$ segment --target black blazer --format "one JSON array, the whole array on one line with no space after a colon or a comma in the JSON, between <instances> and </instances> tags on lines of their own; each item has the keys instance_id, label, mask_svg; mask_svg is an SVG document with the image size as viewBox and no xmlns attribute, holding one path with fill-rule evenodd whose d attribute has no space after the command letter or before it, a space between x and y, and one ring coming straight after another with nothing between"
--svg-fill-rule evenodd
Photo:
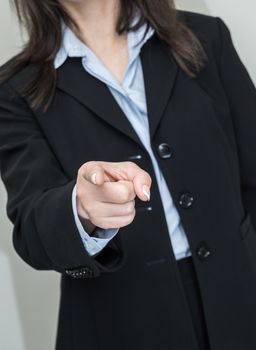
<instances>
[{"instance_id":1,"label":"black blazer","mask_svg":"<svg viewBox=\"0 0 256 350\"><path fill-rule=\"evenodd\" d=\"M78 58L71 58L59 69L56 95L50 109L45 113L41 110L32 110L18 93L31 74L30 64L0 87L0 161L2 178L8 194L7 213L13 224L13 240L15 249L24 261L37 270L54 270L61 273L61 299L56 350L124 350L154 350L158 349L199 350L197 344L172 248L159 192L150 158L129 122L105 85L84 71ZM196 79L189 78L168 55L166 48L155 35L142 47L141 56L145 82L152 148L157 158L188 236L201 292L212 350L256 350L256 344L256 90L232 43L229 31L221 19L213 17L185 12L184 19L201 40L208 55L208 63ZM136 201L137 212L134 221L119 232L103 251L93 258L85 251L74 221L71 204L71 195L79 167L88 160L121 161L134 161L152 176L151 202ZM166 142L172 150L172 156L167 159L159 147ZM191 195L195 200L189 207Z\"/></svg>"}]
</instances>

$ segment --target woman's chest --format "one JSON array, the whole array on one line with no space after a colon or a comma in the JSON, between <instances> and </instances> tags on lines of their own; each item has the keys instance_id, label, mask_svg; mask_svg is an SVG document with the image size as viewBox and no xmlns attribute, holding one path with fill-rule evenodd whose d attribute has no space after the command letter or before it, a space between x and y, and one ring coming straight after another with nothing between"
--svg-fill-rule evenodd
<instances>
[{"instance_id":1,"label":"woman's chest","mask_svg":"<svg viewBox=\"0 0 256 350\"><path fill-rule=\"evenodd\" d=\"M142 135L137 132L136 127L139 123L131 123L128 117L118 104L114 97L104 85L94 91L89 100L83 97L82 91L76 96L72 96L58 89L53 105L47 113L36 116L50 144L60 160L64 163L67 168L74 170L87 160L97 160L122 161L134 158L136 154L147 153L142 141ZM236 148L232 122L227 103L222 95L212 97L194 80L186 79L178 74L173 90L158 109L153 106L158 103L161 98L161 90L158 96L152 95L150 102L147 95L148 116L147 114L149 129L139 130L148 134L150 146L158 159L162 160L158 145L166 143L173 151L173 158L177 158L183 161L187 159L193 159L193 163L201 166L202 162L214 162L224 156L230 159L230 162L236 162Z\"/></svg>"}]
</instances>

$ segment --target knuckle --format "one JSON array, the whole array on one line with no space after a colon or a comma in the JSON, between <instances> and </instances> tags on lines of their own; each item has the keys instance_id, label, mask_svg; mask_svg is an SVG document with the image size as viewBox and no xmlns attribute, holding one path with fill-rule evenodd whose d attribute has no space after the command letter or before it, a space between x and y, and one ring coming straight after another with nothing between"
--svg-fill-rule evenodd
<instances>
[{"instance_id":1,"label":"knuckle","mask_svg":"<svg viewBox=\"0 0 256 350\"><path fill-rule=\"evenodd\" d=\"M82 176L84 173L84 165L82 165L78 170L77 175L79 176L77 177L82 177Z\"/></svg>"},{"instance_id":2,"label":"knuckle","mask_svg":"<svg viewBox=\"0 0 256 350\"><path fill-rule=\"evenodd\" d=\"M93 166L97 164L97 161L91 160L86 162L82 165L85 167L89 167Z\"/></svg>"},{"instance_id":3,"label":"knuckle","mask_svg":"<svg viewBox=\"0 0 256 350\"><path fill-rule=\"evenodd\" d=\"M93 223L95 226L100 227L101 227L101 222L100 222L98 217L90 213L88 213L88 217L91 223Z\"/></svg>"},{"instance_id":4,"label":"knuckle","mask_svg":"<svg viewBox=\"0 0 256 350\"><path fill-rule=\"evenodd\" d=\"M80 198L82 198L82 189L80 185L78 184L80 183L76 183L76 196Z\"/></svg>"},{"instance_id":5,"label":"knuckle","mask_svg":"<svg viewBox=\"0 0 256 350\"><path fill-rule=\"evenodd\" d=\"M125 161L125 165L129 167L134 167L132 168L137 167L137 164L131 161Z\"/></svg>"},{"instance_id":6,"label":"knuckle","mask_svg":"<svg viewBox=\"0 0 256 350\"><path fill-rule=\"evenodd\" d=\"M88 215L91 221L92 218L93 220L95 219L94 216L94 209L91 203L87 202L85 203L83 203L83 207L86 212Z\"/></svg>"},{"instance_id":7,"label":"knuckle","mask_svg":"<svg viewBox=\"0 0 256 350\"><path fill-rule=\"evenodd\" d=\"M103 221L98 221L97 226L103 229L108 229L112 226L108 226L110 225Z\"/></svg>"},{"instance_id":8,"label":"knuckle","mask_svg":"<svg viewBox=\"0 0 256 350\"><path fill-rule=\"evenodd\" d=\"M126 209L126 215L132 215L134 211L134 205L133 201L128 203L127 202Z\"/></svg>"},{"instance_id":9,"label":"knuckle","mask_svg":"<svg viewBox=\"0 0 256 350\"><path fill-rule=\"evenodd\" d=\"M77 184L76 189L76 193L77 197L81 200L84 196L84 191L83 186L81 186Z\"/></svg>"},{"instance_id":10,"label":"knuckle","mask_svg":"<svg viewBox=\"0 0 256 350\"><path fill-rule=\"evenodd\" d=\"M135 217L135 208L132 214L128 216L127 220L127 224L130 224L132 221L133 223L133 221Z\"/></svg>"},{"instance_id":11,"label":"knuckle","mask_svg":"<svg viewBox=\"0 0 256 350\"><path fill-rule=\"evenodd\" d=\"M119 199L123 202L124 202L124 203L128 201L130 196L129 191L126 186L122 185L121 187L120 185L120 188L118 192Z\"/></svg>"},{"instance_id":12,"label":"knuckle","mask_svg":"<svg viewBox=\"0 0 256 350\"><path fill-rule=\"evenodd\" d=\"M131 185L131 187L129 189L129 201L133 201L134 203L135 206L135 200L134 200L136 196L136 193L135 193L133 185Z\"/></svg>"}]
</instances>

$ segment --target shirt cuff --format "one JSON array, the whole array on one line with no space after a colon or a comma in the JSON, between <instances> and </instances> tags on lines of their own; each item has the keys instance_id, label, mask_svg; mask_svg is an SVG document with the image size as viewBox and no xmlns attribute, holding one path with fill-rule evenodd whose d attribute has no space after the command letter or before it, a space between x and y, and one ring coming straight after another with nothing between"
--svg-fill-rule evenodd
<instances>
[{"instance_id":1,"label":"shirt cuff","mask_svg":"<svg viewBox=\"0 0 256 350\"><path fill-rule=\"evenodd\" d=\"M96 228L94 231L93 236L91 236L87 233L82 224L78 216L77 210L76 199L76 183L75 185L72 192L72 205L73 213L76 225L81 238L85 248L91 257L92 256L100 252L107 244L117 233L119 230L119 228L108 228L110 229Z\"/></svg>"}]
</instances>

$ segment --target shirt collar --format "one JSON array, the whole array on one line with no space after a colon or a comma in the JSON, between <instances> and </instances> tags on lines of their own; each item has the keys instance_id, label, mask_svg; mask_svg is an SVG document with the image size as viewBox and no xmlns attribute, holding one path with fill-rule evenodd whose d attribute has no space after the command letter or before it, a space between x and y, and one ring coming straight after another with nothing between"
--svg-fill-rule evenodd
<instances>
[{"instance_id":1,"label":"shirt collar","mask_svg":"<svg viewBox=\"0 0 256 350\"><path fill-rule=\"evenodd\" d=\"M54 62L54 67L57 69L66 61L67 57L83 57L90 56L91 51L89 47L77 37L73 31L62 21L62 43L60 48L55 57ZM135 56L139 54L141 48L148 39L153 35L155 31L153 27L148 24L149 28L147 33L143 39L144 33L147 27L147 23L145 23L135 31L129 31L127 34L127 38L129 53L129 61L131 61ZM137 21L139 13L137 8L134 13L131 23L133 24Z\"/></svg>"}]
</instances>

